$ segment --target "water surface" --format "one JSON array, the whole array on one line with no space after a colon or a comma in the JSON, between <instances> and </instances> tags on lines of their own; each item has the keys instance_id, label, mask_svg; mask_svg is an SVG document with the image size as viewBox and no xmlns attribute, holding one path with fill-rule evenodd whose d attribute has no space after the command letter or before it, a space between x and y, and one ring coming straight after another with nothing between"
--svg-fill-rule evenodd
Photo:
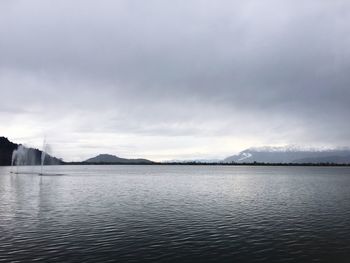
<instances>
[{"instance_id":1,"label":"water surface","mask_svg":"<svg viewBox=\"0 0 350 263\"><path fill-rule=\"evenodd\" d=\"M60 176L38 176L39 167L20 167L21 174L10 174L10 167L0 167L0 262L18 261L27 262L201 262L350 262L350 168L314 167L186 166L53 166L45 169L47 173L64 174Z\"/></svg>"}]
</instances>

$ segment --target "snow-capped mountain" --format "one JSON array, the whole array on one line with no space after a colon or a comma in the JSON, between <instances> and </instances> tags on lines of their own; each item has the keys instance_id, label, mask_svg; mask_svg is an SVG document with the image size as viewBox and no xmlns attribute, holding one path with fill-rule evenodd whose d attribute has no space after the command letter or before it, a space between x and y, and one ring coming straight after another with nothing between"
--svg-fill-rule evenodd
<instances>
[{"instance_id":1,"label":"snow-capped mountain","mask_svg":"<svg viewBox=\"0 0 350 263\"><path fill-rule=\"evenodd\" d=\"M236 155L231 156L223 160L223 162L230 163L230 162L243 163L263 162L264 163L328 163L350 163L350 149L346 148L340 149L328 149L320 148L322 149L312 148L304 148L296 146L276 147L271 147L255 147L247 149L243 151Z\"/></svg>"}]
</instances>

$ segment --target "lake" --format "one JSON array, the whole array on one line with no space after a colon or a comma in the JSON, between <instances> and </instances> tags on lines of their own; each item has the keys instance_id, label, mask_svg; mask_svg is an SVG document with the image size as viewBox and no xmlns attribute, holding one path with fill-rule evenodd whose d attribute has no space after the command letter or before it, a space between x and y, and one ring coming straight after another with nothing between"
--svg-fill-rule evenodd
<instances>
[{"instance_id":1,"label":"lake","mask_svg":"<svg viewBox=\"0 0 350 263\"><path fill-rule=\"evenodd\" d=\"M0 167L0 262L192 262L350 262L350 167L289 167L247 166L170 166L163 165L135 166L116 166L59 166L45 167L44 172L63 174L58 176L38 176L35 172L40 171L40 167L19 167L20 174L10 174L11 167Z\"/></svg>"}]
</instances>

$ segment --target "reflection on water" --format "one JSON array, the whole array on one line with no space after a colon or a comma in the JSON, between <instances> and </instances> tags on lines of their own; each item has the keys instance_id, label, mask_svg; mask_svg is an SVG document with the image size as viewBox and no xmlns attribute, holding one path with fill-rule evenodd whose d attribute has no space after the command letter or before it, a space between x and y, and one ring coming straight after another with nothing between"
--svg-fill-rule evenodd
<instances>
[{"instance_id":1,"label":"reflection on water","mask_svg":"<svg viewBox=\"0 0 350 263\"><path fill-rule=\"evenodd\" d=\"M47 173L62 174L66 176L38 176L32 168L21 167L23 174L10 174L10 167L0 167L0 261L84 262L143 262L148 261L211 262L350 262L350 168L302 167L259 167L159 166L60 166L48 168Z\"/></svg>"}]
</instances>

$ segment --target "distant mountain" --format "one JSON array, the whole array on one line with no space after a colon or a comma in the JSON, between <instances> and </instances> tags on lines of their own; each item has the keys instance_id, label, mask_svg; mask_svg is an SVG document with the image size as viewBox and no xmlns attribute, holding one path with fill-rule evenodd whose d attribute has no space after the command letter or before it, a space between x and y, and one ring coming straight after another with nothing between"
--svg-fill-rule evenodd
<instances>
[{"instance_id":1,"label":"distant mountain","mask_svg":"<svg viewBox=\"0 0 350 263\"><path fill-rule=\"evenodd\" d=\"M223 160L223 162L228 163L234 162L237 163L251 163L255 162L268 163L330 163L343 164L350 163L350 149L324 149L320 150L314 149L305 149L294 147L262 147L258 148L250 148L243 151L236 155L231 156Z\"/></svg>"},{"instance_id":2,"label":"distant mountain","mask_svg":"<svg viewBox=\"0 0 350 263\"><path fill-rule=\"evenodd\" d=\"M8 140L8 138L4 137L0 137L0 166L7 166L11 165L12 155L13 151L19 148L19 146L22 150L23 155L21 159L21 164L26 165L37 165L41 164L41 157L42 151L41 151L37 149L26 147L19 144L14 143ZM47 165L56 165L61 164L64 162L63 161L59 159L46 154L44 164Z\"/></svg>"},{"instance_id":3,"label":"distant mountain","mask_svg":"<svg viewBox=\"0 0 350 263\"><path fill-rule=\"evenodd\" d=\"M101 154L97 156L86 160L84 163L103 164L152 164L153 162L149 160L145 159L127 159L118 157L113 155L107 154Z\"/></svg>"}]
</instances>

